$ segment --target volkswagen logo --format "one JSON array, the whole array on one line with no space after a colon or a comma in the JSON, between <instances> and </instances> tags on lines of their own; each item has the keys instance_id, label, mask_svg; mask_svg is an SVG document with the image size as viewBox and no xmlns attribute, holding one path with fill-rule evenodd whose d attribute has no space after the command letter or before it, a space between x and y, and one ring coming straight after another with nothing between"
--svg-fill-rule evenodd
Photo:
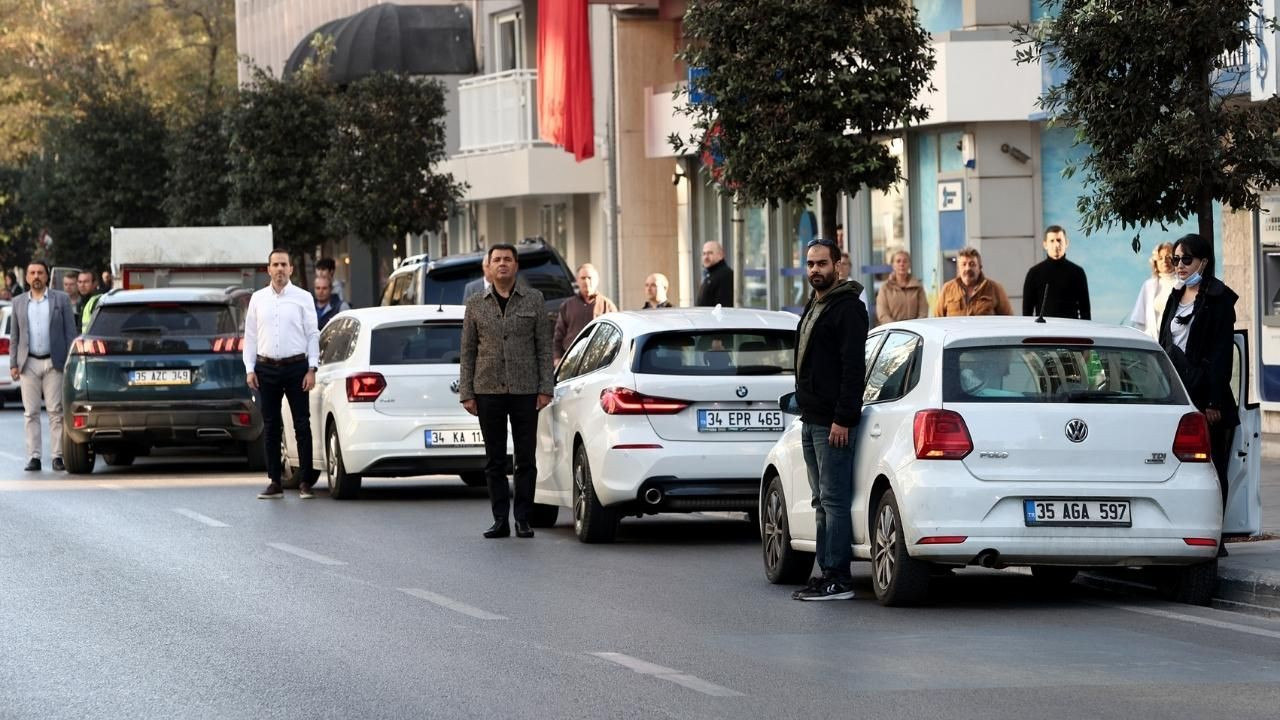
<instances>
[{"instance_id":1,"label":"volkswagen logo","mask_svg":"<svg viewBox=\"0 0 1280 720\"><path fill-rule=\"evenodd\" d=\"M1077 419L1072 419L1065 425L1065 435L1071 442L1078 443L1082 442L1087 438L1088 432L1087 424L1083 420Z\"/></svg>"},{"instance_id":2,"label":"volkswagen logo","mask_svg":"<svg viewBox=\"0 0 1280 720\"><path fill-rule=\"evenodd\" d=\"M748 388L745 386L739 386L735 392L738 398L745 398L748 394Z\"/></svg>"},{"instance_id":3,"label":"volkswagen logo","mask_svg":"<svg viewBox=\"0 0 1280 720\"><path fill-rule=\"evenodd\" d=\"M459 380L456 379L452 381L450 387L451 391L456 394L459 392L460 384Z\"/></svg>"}]
</instances>

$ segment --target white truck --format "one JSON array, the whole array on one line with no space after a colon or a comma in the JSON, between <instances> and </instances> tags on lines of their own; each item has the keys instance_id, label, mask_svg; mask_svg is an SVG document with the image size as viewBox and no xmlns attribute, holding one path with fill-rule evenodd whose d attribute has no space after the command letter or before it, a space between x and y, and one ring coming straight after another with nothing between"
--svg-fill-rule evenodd
<instances>
[{"instance_id":1,"label":"white truck","mask_svg":"<svg viewBox=\"0 0 1280 720\"><path fill-rule=\"evenodd\" d=\"M178 287L204 287L223 288L237 286L252 290L264 287L269 281L267 270L268 257L273 247L272 227L262 226L111 228L111 265L115 278L115 287L123 289Z\"/></svg>"}]
</instances>

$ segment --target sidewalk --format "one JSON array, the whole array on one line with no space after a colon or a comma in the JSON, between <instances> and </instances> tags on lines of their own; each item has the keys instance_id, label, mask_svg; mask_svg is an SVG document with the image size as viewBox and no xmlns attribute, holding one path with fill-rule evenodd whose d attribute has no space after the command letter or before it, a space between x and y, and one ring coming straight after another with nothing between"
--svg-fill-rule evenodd
<instances>
[{"instance_id":1,"label":"sidewalk","mask_svg":"<svg viewBox=\"0 0 1280 720\"><path fill-rule=\"evenodd\" d=\"M1263 532L1278 538L1254 542L1227 544L1230 556L1219 561L1220 584L1217 595L1224 606L1280 615L1280 460L1280 435L1264 435L1261 492Z\"/></svg>"}]
</instances>

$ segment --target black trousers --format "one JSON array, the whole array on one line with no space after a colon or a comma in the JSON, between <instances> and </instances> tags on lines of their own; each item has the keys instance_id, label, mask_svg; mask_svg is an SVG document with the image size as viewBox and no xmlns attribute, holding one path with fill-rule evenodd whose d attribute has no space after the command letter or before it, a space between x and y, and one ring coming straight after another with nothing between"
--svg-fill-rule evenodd
<instances>
[{"instance_id":1,"label":"black trousers","mask_svg":"<svg viewBox=\"0 0 1280 720\"><path fill-rule=\"evenodd\" d=\"M1211 450L1211 458L1218 476L1225 511L1228 492L1228 483L1227 472L1235 430L1235 426L1227 426L1220 422L1209 425L1209 430Z\"/></svg>"},{"instance_id":2,"label":"black trousers","mask_svg":"<svg viewBox=\"0 0 1280 720\"><path fill-rule=\"evenodd\" d=\"M256 364L255 369L259 387L259 404L263 416L267 471L270 480L275 483L281 483L281 444L283 431L282 410L282 399L287 397L290 405L302 479L307 482L314 482L311 427L310 423L308 393L301 388L309 365L305 359L288 365L269 365L261 363Z\"/></svg>"},{"instance_id":3,"label":"black trousers","mask_svg":"<svg viewBox=\"0 0 1280 720\"><path fill-rule=\"evenodd\" d=\"M527 521L532 506L536 476L537 394L515 395L476 395L477 410L486 452L485 474L489 491L493 515L496 521L505 522L511 509L510 494L506 473L507 437L508 418L511 426L514 455L514 517L516 521Z\"/></svg>"}]
</instances>

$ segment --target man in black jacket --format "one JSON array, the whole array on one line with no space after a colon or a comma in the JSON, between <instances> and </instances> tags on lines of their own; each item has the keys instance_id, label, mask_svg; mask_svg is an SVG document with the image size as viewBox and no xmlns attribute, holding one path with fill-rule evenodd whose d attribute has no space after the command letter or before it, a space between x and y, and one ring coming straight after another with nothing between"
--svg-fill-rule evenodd
<instances>
[{"instance_id":1,"label":"man in black jacket","mask_svg":"<svg viewBox=\"0 0 1280 720\"><path fill-rule=\"evenodd\" d=\"M822 574L792 596L799 600L847 600L854 596L850 569L852 536L851 502L853 492L854 452L865 381L865 348L869 325L866 305L858 298L863 288L856 281L838 282L836 268L842 253L832 240L815 239L806 246L806 266L813 293L800 319L796 349L796 399L801 411L803 450L815 511L817 561Z\"/></svg>"},{"instance_id":2,"label":"man in black jacket","mask_svg":"<svg viewBox=\"0 0 1280 720\"><path fill-rule=\"evenodd\" d=\"M1046 228L1043 246L1047 255L1046 259L1030 268L1025 277L1022 303L1024 315L1055 317L1090 320L1091 314L1087 277L1083 268L1065 258L1069 242L1065 231L1061 226L1052 225Z\"/></svg>"},{"instance_id":3,"label":"man in black jacket","mask_svg":"<svg viewBox=\"0 0 1280 720\"><path fill-rule=\"evenodd\" d=\"M696 306L711 307L718 305L725 307L734 307L734 273L725 260L724 250L720 242L710 241L704 244L701 255L704 269L702 283L698 290Z\"/></svg>"}]
</instances>

